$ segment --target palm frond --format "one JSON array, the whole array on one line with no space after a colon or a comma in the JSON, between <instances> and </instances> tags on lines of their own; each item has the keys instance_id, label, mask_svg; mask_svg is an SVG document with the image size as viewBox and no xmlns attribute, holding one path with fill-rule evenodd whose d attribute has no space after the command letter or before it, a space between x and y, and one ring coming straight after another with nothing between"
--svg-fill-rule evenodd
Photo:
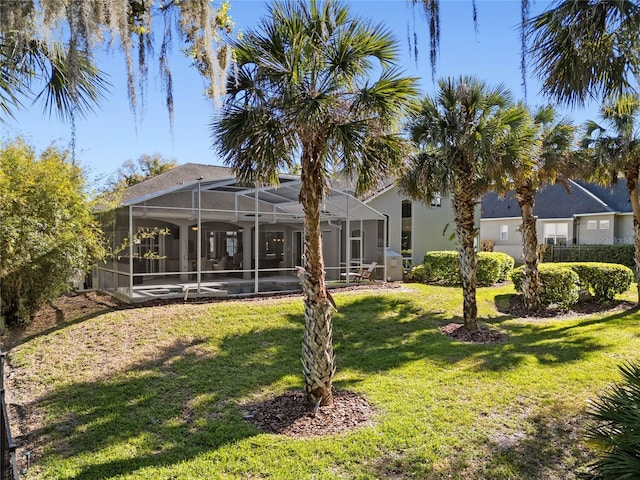
<instances>
[{"instance_id":1,"label":"palm frond","mask_svg":"<svg viewBox=\"0 0 640 480\"><path fill-rule=\"evenodd\" d=\"M562 0L547 11L529 20L525 26L528 36L532 39L529 53L533 58L534 71L543 81L543 90L554 100L570 105L582 105L589 99L616 96L635 86L635 76L640 66L640 54L637 32L640 27L640 7L632 0L609 1L589 0Z\"/></svg>"}]
</instances>

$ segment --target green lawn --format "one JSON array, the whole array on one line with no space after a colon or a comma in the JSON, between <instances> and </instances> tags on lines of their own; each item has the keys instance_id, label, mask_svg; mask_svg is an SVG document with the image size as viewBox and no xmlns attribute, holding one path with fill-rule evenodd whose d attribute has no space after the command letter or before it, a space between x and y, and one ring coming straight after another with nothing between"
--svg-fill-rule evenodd
<instances>
[{"instance_id":1,"label":"green lawn","mask_svg":"<svg viewBox=\"0 0 640 480\"><path fill-rule=\"evenodd\" d=\"M633 360L640 350L640 315L633 309L566 319L519 319L497 312L496 303L507 304L512 287L478 289L479 317L509 337L500 345L463 344L439 333L439 327L461 316L460 289L417 285L402 289L345 292L334 295L340 311L334 317L334 341L338 364L335 387L360 392L376 409L373 425L346 434L301 440L260 432L243 421L241 405L302 388L300 354L303 324L302 301L298 298L142 308L112 312L88 318L31 338L9 352L14 375L9 387L28 413L32 425L43 425L31 438L38 438L27 478L60 479L208 479L212 478L329 479L427 478L433 479L571 479L583 470L591 455L582 438L586 402L619 377L617 366L624 360Z\"/></svg>"}]
</instances>

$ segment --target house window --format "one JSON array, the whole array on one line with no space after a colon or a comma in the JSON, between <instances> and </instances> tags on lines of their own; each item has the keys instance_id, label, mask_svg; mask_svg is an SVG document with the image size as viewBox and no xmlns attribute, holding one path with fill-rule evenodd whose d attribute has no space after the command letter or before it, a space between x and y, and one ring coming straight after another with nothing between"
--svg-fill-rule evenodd
<instances>
[{"instance_id":1,"label":"house window","mask_svg":"<svg viewBox=\"0 0 640 480\"><path fill-rule=\"evenodd\" d=\"M599 223L599 229L602 230L608 230L609 228L609 220L600 220Z\"/></svg>"},{"instance_id":2,"label":"house window","mask_svg":"<svg viewBox=\"0 0 640 480\"><path fill-rule=\"evenodd\" d=\"M364 232L359 229L351 231L351 239L350 237L351 245L351 257L352 261L356 261L363 262L363 254Z\"/></svg>"},{"instance_id":3,"label":"house window","mask_svg":"<svg viewBox=\"0 0 640 480\"><path fill-rule=\"evenodd\" d=\"M554 245L567 245L568 241L568 223L544 223L544 243Z\"/></svg>"},{"instance_id":4,"label":"house window","mask_svg":"<svg viewBox=\"0 0 640 480\"><path fill-rule=\"evenodd\" d=\"M411 250L412 230L411 232L412 222L412 202L408 200L404 200L402 203L402 209L401 242L401 248L403 252Z\"/></svg>"},{"instance_id":5,"label":"house window","mask_svg":"<svg viewBox=\"0 0 640 480\"><path fill-rule=\"evenodd\" d=\"M595 220L589 220L587 223L587 229L589 230L593 230L597 229L597 221Z\"/></svg>"},{"instance_id":6,"label":"house window","mask_svg":"<svg viewBox=\"0 0 640 480\"><path fill-rule=\"evenodd\" d=\"M500 240L504 240L504 241L508 240L508 225L505 224L500 226Z\"/></svg>"},{"instance_id":7,"label":"house window","mask_svg":"<svg viewBox=\"0 0 640 480\"><path fill-rule=\"evenodd\" d=\"M431 206L434 207L441 207L441 195L438 193L436 193L432 199L431 202Z\"/></svg>"}]
</instances>

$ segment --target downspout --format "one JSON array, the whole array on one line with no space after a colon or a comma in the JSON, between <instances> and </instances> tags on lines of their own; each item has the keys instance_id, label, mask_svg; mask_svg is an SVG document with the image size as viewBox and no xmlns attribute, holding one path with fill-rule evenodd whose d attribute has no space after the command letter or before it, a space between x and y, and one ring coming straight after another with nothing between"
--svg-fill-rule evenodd
<instances>
[{"instance_id":1,"label":"downspout","mask_svg":"<svg viewBox=\"0 0 640 480\"><path fill-rule=\"evenodd\" d=\"M383 281L387 282L390 279L387 275L387 221L387 217L383 215L383 273Z\"/></svg>"}]
</instances>

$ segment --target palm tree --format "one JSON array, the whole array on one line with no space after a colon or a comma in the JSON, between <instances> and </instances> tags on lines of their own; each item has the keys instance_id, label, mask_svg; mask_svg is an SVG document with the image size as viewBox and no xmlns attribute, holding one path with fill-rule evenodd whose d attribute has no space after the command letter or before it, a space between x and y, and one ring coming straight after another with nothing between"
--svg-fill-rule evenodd
<instances>
[{"instance_id":1,"label":"palm tree","mask_svg":"<svg viewBox=\"0 0 640 480\"><path fill-rule=\"evenodd\" d=\"M301 171L301 186L299 198L304 210L304 265L303 280L305 327L302 356L307 397L313 403L326 405L332 402L332 382L335 366L332 342L331 300L326 288L321 243L320 206L327 192L327 183L332 173L338 172L355 179L358 193L367 190L384 174L392 174L399 166L408 146L399 133L399 118L412 104L417 93L415 79L404 77L394 68L398 50L391 34L382 27L350 16L348 7L337 2L328 1L321 5L313 0L309 3L292 1L273 3L258 30L249 31L232 45L237 66L228 83L228 93L221 115L212 124L215 142L226 163L234 168L241 179L273 184L277 182L279 171L290 171L299 160ZM380 78L370 83L366 77L377 68L381 69Z\"/></svg>"},{"instance_id":2,"label":"palm tree","mask_svg":"<svg viewBox=\"0 0 640 480\"><path fill-rule=\"evenodd\" d=\"M225 81L229 50L221 36L230 32L233 25L228 14L229 1L222 1L216 9L210 0L171 0L160 2L133 0L1 0L0 5L0 112L9 117L14 110L21 107L21 98L31 98L39 94L32 91L33 83L43 81L45 86L40 95L45 99L45 108L67 118L72 114L84 115L95 106L105 87L104 75L95 68L93 54L97 47L105 44L105 34L118 41L125 58L130 105L135 114L138 109L138 89L143 89L151 59L157 58L161 82L166 94L166 104L171 122L173 118L173 83L169 61L169 55L174 35L180 39L182 49L207 83L206 93L212 97L221 96ZM154 35L153 26L163 24L163 33ZM160 45L154 45L153 38L160 39Z\"/></svg>"},{"instance_id":3,"label":"palm tree","mask_svg":"<svg viewBox=\"0 0 640 480\"><path fill-rule=\"evenodd\" d=\"M522 236L525 265L522 287L525 304L529 311L537 311L540 305L540 278L538 269L539 257L536 223L533 213L537 191L546 184L554 183L559 181L564 183L575 166L574 157L572 153L574 128L566 119L555 122L555 110L551 105L538 109L531 120L530 125L520 130L522 153L529 156L528 168L523 168L523 162L515 163L508 171L516 198L521 209L522 221L520 228Z\"/></svg>"},{"instance_id":4,"label":"palm tree","mask_svg":"<svg viewBox=\"0 0 640 480\"><path fill-rule=\"evenodd\" d=\"M614 184L620 175L625 178L633 215L633 224L635 251L636 277L640 279L640 204L638 183L640 174L640 132L638 128L637 118L640 111L640 100L636 96L624 95L618 99L605 104L601 110L601 117L605 124L601 125L593 121L588 121L585 126L586 134L582 141L583 150L591 161L591 177L597 181Z\"/></svg>"},{"instance_id":5,"label":"palm tree","mask_svg":"<svg viewBox=\"0 0 640 480\"><path fill-rule=\"evenodd\" d=\"M510 94L504 87L490 88L484 83L473 77L461 77L457 79L448 78L439 81L437 95L424 99L420 112L411 123L409 129L413 140L419 148L419 153L411 159L406 171L398 182L399 189L411 198L422 201L429 205L436 194L451 194L460 256L460 265L463 293L463 313L465 327L471 331L478 331L476 295L476 259L475 242L478 232L475 220L475 211L479 198L494 185L494 179L500 178L510 161L521 161L527 158L514 149L516 139L513 133L525 124L526 114L524 108L512 105Z\"/></svg>"},{"instance_id":6,"label":"palm tree","mask_svg":"<svg viewBox=\"0 0 640 480\"><path fill-rule=\"evenodd\" d=\"M580 105L592 98L616 96L636 86L640 63L640 45L638 35L640 28L640 7L637 1L627 0L612 1L590 0L562 0L551 9L527 21L527 34L531 39L531 52L535 74L543 79L543 89L552 99L571 105Z\"/></svg>"}]
</instances>

